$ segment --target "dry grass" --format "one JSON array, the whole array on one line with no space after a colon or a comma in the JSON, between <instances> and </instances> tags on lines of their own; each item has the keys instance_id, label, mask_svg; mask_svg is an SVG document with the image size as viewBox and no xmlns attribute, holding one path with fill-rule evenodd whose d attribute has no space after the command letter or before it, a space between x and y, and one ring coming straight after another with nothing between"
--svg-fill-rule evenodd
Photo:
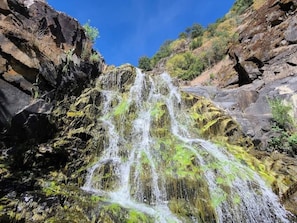
<instances>
[{"instance_id":1,"label":"dry grass","mask_svg":"<svg viewBox=\"0 0 297 223\"><path fill-rule=\"evenodd\" d=\"M254 10L258 10L259 9L265 4L266 0L254 0L253 7Z\"/></svg>"}]
</instances>

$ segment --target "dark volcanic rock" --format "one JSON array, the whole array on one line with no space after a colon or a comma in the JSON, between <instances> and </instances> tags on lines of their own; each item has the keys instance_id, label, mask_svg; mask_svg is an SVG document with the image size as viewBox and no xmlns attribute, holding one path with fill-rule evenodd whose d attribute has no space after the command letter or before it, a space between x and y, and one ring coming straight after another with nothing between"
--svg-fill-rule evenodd
<instances>
[{"instance_id":1,"label":"dark volcanic rock","mask_svg":"<svg viewBox=\"0 0 297 223\"><path fill-rule=\"evenodd\" d=\"M63 176L62 169L71 177L74 183L83 176L73 176L73 172L85 164L82 157L82 150L87 147L87 143L91 136L84 130L78 131L85 121L79 117L75 122L67 114L71 101L75 100L87 86L91 85L92 81L101 74L104 68L104 61L102 57L95 62L90 60L89 56L95 52L92 48L92 42L88 39L82 26L74 19L61 12L57 12L42 0L1 0L0 5L0 140L0 222L25 222L25 218L33 222L43 222L55 213L55 206L64 203L62 196L56 194L51 197L40 188L47 188L50 175L56 171ZM70 184L68 180L62 177L59 182ZM17 212L28 213L30 217L24 215ZM87 124L91 125L90 120L86 120ZM57 180L56 176L50 180ZM8 213L15 213L14 217Z\"/></svg>"},{"instance_id":2,"label":"dark volcanic rock","mask_svg":"<svg viewBox=\"0 0 297 223\"><path fill-rule=\"evenodd\" d=\"M8 127L10 125L11 119L17 112L30 103L31 99L31 97L25 93L15 87L0 79L0 128Z\"/></svg>"},{"instance_id":3,"label":"dark volcanic rock","mask_svg":"<svg viewBox=\"0 0 297 223\"><path fill-rule=\"evenodd\" d=\"M28 108L23 108L29 105L33 98L42 98L49 101L53 101L63 98L64 94L73 95L78 95L90 82L102 72L104 62L101 57L98 62L90 62L88 58L81 58L82 54L89 55L93 52L91 48L93 43L86 37L84 29L77 21L63 13L56 11L43 1L9 0L5 0L0 3L0 83L1 87L0 94L0 129L8 128L8 131L11 137L15 133L18 137L22 135L23 140L27 137L36 139L40 137L44 139L52 134L46 134L41 127L50 125L46 120L50 114L28 111ZM12 119L13 122L10 130L9 130Z\"/></svg>"},{"instance_id":4,"label":"dark volcanic rock","mask_svg":"<svg viewBox=\"0 0 297 223\"><path fill-rule=\"evenodd\" d=\"M16 141L25 141L29 139L38 142L42 142L52 137L55 130L55 125L50 122L48 117L51 113L52 109L52 105L49 104L42 100L38 100L25 107L17 113L12 117L11 126L9 130L8 135L14 137Z\"/></svg>"}]
</instances>

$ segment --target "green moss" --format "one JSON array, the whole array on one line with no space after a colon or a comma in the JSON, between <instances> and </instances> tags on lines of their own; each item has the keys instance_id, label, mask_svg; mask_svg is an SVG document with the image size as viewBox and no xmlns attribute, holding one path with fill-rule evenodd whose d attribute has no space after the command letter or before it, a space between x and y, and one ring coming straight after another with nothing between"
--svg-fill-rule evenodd
<instances>
[{"instance_id":1,"label":"green moss","mask_svg":"<svg viewBox=\"0 0 297 223\"><path fill-rule=\"evenodd\" d=\"M188 202L184 199L171 199L168 205L171 211L177 215L182 217L185 216L191 216L191 208L189 206L189 202Z\"/></svg>"},{"instance_id":2,"label":"green moss","mask_svg":"<svg viewBox=\"0 0 297 223\"><path fill-rule=\"evenodd\" d=\"M46 196L48 196L60 194L62 193L60 185L57 185L56 182L52 181L53 182L43 182L45 183L44 186L43 191L45 192Z\"/></svg>"},{"instance_id":3,"label":"green moss","mask_svg":"<svg viewBox=\"0 0 297 223\"><path fill-rule=\"evenodd\" d=\"M222 202L226 201L227 199L227 193L220 188L218 188L212 193L211 206L212 204L213 208L217 208L218 206L222 204Z\"/></svg>"},{"instance_id":4,"label":"green moss","mask_svg":"<svg viewBox=\"0 0 297 223\"><path fill-rule=\"evenodd\" d=\"M257 172L261 175L263 179L265 179L268 184L272 185L275 180L276 180L274 176L276 175L273 171L269 170L268 172L267 168L260 161L250 154L242 147L228 144L227 142L220 141L215 143L219 144L228 150L231 153L240 161L248 166L248 167ZM248 172L245 173L249 176L252 177L252 172L248 173Z\"/></svg>"},{"instance_id":5,"label":"green moss","mask_svg":"<svg viewBox=\"0 0 297 223\"><path fill-rule=\"evenodd\" d=\"M119 116L124 114L128 111L129 105L128 101L124 99L117 105L117 106L114 110L113 114L116 116Z\"/></svg>"},{"instance_id":6,"label":"green moss","mask_svg":"<svg viewBox=\"0 0 297 223\"><path fill-rule=\"evenodd\" d=\"M153 223L153 221L154 223L153 218L152 218L148 216L143 213L133 210L130 210L128 216L129 216L127 220L127 223L137 223L141 222L146 223Z\"/></svg>"},{"instance_id":7,"label":"green moss","mask_svg":"<svg viewBox=\"0 0 297 223\"><path fill-rule=\"evenodd\" d=\"M233 196L233 203L236 204L240 204L241 202L241 197L237 194Z\"/></svg>"},{"instance_id":8,"label":"green moss","mask_svg":"<svg viewBox=\"0 0 297 223\"><path fill-rule=\"evenodd\" d=\"M82 111L68 111L67 113L67 117L80 117L84 116L84 112Z\"/></svg>"},{"instance_id":9,"label":"green moss","mask_svg":"<svg viewBox=\"0 0 297 223\"><path fill-rule=\"evenodd\" d=\"M158 120L165 114L165 110L164 108L165 104L160 102L159 102L155 104L151 111L151 116L156 119Z\"/></svg>"}]
</instances>

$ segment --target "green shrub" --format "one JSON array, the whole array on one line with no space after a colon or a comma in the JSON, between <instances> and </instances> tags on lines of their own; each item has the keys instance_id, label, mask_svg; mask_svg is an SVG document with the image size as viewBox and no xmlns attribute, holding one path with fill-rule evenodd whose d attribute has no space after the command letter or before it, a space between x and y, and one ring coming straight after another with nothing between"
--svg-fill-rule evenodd
<instances>
[{"instance_id":1,"label":"green shrub","mask_svg":"<svg viewBox=\"0 0 297 223\"><path fill-rule=\"evenodd\" d=\"M100 58L100 55L96 52L95 52L91 54L89 58L89 60L92 64L93 63L99 62Z\"/></svg>"},{"instance_id":2,"label":"green shrub","mask_svg":"<svg viewBox=\"0 0 297 223\"><path fill-rule=\"evenodd\" d=\"M99 30L95 27L90 26L90 21L87 22L87 23L83 25L83 27L88 38L94 43L95 41L99 36Z\"/></svg>"},{"instance_id":3,"label":"green shrub","mask_svg":"<svg viewBox=\"0 0 297 223\"><path fill-rule=\"evenodd\" d=\"M201 45L202 47L202 37L198 37L198 38L193 39L190 45L190 49L193 50L200 47Z\"/></svg>"},{"instance_id":4,"label":"green shrub","mask_svg":"<svg viewBox=\"0 0 297 223\"><path fill-rule=\"evenodd\" d=\"M164 42L159 49L156 54L152 57L151 62L151 63L153 67L163 58L167 57L171 55L172 51L170 47L170 45L172 42L172 40L168 40Z\"/></svg>"},{"instance_id":5,"label":"green shrub","mask_svg":"<svg viewBox=\"0 0 297 223\"><path fill-rule=\"evenodd\" d=\"M288 154L293 156L297 154L297 134L294 120L290 114L292 107L291 105L287 105L284 101L278 98L271 99L267 98L268 102L270 106L274 123L272 127L272 131L274 132L273 137L269 140L268 144L270 151L276 150L280 152L284 152Z\"/></svg>"},{"instance_id":6,"label":"green shrub","mask_svg":"<svg viewBox=\"0 0 297 223\"><path fill-rule=\"evenodd\" d=\"M278 151L282 153L285 153L291 156L293 156L297 155L297 132L293 132L292 134L281 128L275 123L272 127L273 136L272 136L268 142L268 151L272 152L273 151Z\"/></svg>"},{"instance_id":7,"label":"green shrub","mask_svg":"<svg viewBox=\"0 0 297 223\"><path fill-rule=\"evenodd\" d=\"M242 14L245 10L253 4L253 0L237 0L232 7L231 12L232 12L238 15Z\"/></svg>"},{"instance_id":8,"label":"green shrub","mask_svg":"<svg viewBox=\"0 0 297 223\"><path fill-rule=\"evenodd\" d=\"M190 80L201 74L201 73L205 68L205 64L201 61L199 57L196 56L189 52L185 52L187 53L177 54L175 55L168 60L166 64L166 68L171 75L175 77L177 77L183 80Z\"/></svg>"},{"instance_id":9,"label":"green shrub","mask_svg":"<svg viewBox=\"0 0 297 223\"><path fill-rule=\"evenodd\" d=\"M152 70L151 61L149 57L145 56L141 57L140 57L138 61L138 66L139 68L145 70L143 71L148 71Z\"/></svg>"},{"instance_id":10,"label":"green shrub","mask_svg":"<svg viewBox=\"0 0 297 223\"><path fill-rule=\"evenodd\" d=\"M204 30L204 29L201 24L194 23L191 27L187 27L184 32L183 32L179 34L179 38L189 38L193 39L198 37L203 36Z\"/></svg>"},{"instance_id":11,"label":"green shrub","mask_svg":"<svg viewBox=\"0 0 297 223\"><path fill-rule=\"evenodd\" d=\"M206 29L208 36L207 34L208 38L214 37L216 35L216 31L218 24L219 23L215 23L208 25Z\"/></svg>"},{"instance_id":12,"label":"green shrub","mask_svg":"<svg viewBox=\"0 0 297 223\"><path fill-rule=\"evenodd\" d=\"M214 80L215 78L215 74L213 73L211 73L209 77L211 79L209 80Z\"/></svg>"},{"instance_id":13,"label":"green shrub","mask_svg":"<svg viewBox=\"0 0 297 223\"><path fill-rule=\"evenodd\" d=\"M191 38L193 39L197 37L199 37L203 35L204 29L200 24L195 23L191 28Z\"/></svg>"},{"instance_id":14,"label":"green shrub","mask_svg":"<svg viewBox=\"0 0 297 223\"><path fill-rule=\"evenodd\" d=\"M294 155L296 155L297 153L297 132L296 132L292 134L288 139L289 144Z\"/></svg>"},{"instance_id":15,"label":"green shrub","mask_svg":"<svg viewBox=\"0 0 297 223\"><path fill-rule=\"evenodd\" d=\"M267 99L270 107L271 109L273 119L279 127L283 129L290 130L294 127L294 123L293 119L290 115L289 113L292 109L292 107L291 105L287 105L280 99L277 98L273 99Z\"/></svg>"},{"instance_id":16,"label":"green shrub","mask_svg":"<svg viewBox=\"0 0 297 223\"><path fill-rule=\"evenodd\" d=\"M170 44L170 48L173 54L174 53L179 52L186 49L187 43L186 39L178 39L174 41Z\"/></svg>"},{"instance_id":17,"label":"green shrub","mask_svg":"<svg viewBox=\"0 0 297 223\"><path fill-rule=\"evenodd\" d=\"M183 32L182 31L179 35L179 39L186 39L188 37L187 33Z\"/></svg>"}]
</instances>

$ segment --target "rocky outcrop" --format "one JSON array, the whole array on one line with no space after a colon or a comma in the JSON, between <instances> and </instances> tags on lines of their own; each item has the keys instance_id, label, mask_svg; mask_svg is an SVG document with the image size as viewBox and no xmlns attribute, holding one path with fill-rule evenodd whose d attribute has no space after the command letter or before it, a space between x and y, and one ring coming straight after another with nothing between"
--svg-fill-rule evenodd
<instances>
[{"instance_id":1,"label":"rocky outcrop","mask_svg":"<svg viewBox=\"0 0 297 223\"><path fill-rule=\"evenodd\" d=\"M83 55L92 54L92 43L86 36L85 32L81 25L74 19L63 13L58 12L53 9L43 1L9 0L1 2L0 7L0 75L1 86L0 94L2 99L0 105L1 112L0 119L0 129L8 128L14 116L25 106L29 106L35 97L50 101L64 97L64 93L76 95L96 76L100 73L104 62L102 58L93 64ZM45 113L42 115L49 115Z\"/></svg>"},{"instance_id":2,"label":"rocky outcrop","mask_svg":"<svg viewBox=\"0 0 297 223\"><path fill-rule=\"evenodd\" d=\"M243 22L238 29L239 35L239 43L232 46L229 50L229 54L235 63L234 67L238 75L238 84L239 86L250 83L257 79L263 79L265 83L296 74L297 58L297 38L296 13L297 3L293 0L268 0L259 10L251 10L246 14Z\"/></svg>"},{"instance_id":3,"label":"rocky outcrop","mask_svg":"<svg viewBox=\"0 0 297 223\"><path fill-rule=\"evenodd\" d=\"M80 156L79 150L85 147L89 137L86 133L77 132L64 137L63 132L73 124L81 124L85 122L72 123L59 116L59 110L68 111L71 102L102 73L104 62L103 58L93 61L89 60L88 56L94 53L91 42L86 35L82 26L74 19L61 12L57 12L44 1L38 0L5 0L0 2L0 138L0 222L24 222L25 208L30 214L30 222L41 222L53 215L53 209L65 201L62 195L51 196L41 189L46 180L57 179L58 174L65 183L65 176L59 171L63 168L67 169L67 164ZM75 162L75 167L70 166L67 174L71 175L73 168L80 166L81 162ZM19 208L20 212L8 215L15 207ZM84 194L79 194L80 201ZM51 178L53 171L56 175ZM89 203L85 200L87 208Z\"/></svg>"},{"instance_id":4,"label":"rocky outcrop","mask_svg":"<svg viewBox=\"0 0 297 223\"><path fill-rule=\"evenodd\" d=\"M297 87L297 69L297 48L296 35L297 31L296 20L296 14L297 2L294 0L270 0L265 2L261 8L257 10L250 8L242 17L243 21L237 30L239 34L239 42L230 47L228 53L233 63L230 63L235 72L221 72L222 69L217 72L222 74L218 84L219 88L214 86L185 87L184 90L193 94L202 96L210 100L218 107L224 110L238 122L244 134L252 139L255 149L249 151L263 163L271 174L275 174L277 180L273 186L276 193L278 193L287 209L296 215L296 199L297 195L296 184L297 180L296 176L297 172L296 157L297 154L296 145L290 145L287 140L289 134L283 129L275 128L275 123L273 117L269 100L274 99L278 99L293 107L290 114L295 121L297 117Z\"/></svg>"}]
</instances>

